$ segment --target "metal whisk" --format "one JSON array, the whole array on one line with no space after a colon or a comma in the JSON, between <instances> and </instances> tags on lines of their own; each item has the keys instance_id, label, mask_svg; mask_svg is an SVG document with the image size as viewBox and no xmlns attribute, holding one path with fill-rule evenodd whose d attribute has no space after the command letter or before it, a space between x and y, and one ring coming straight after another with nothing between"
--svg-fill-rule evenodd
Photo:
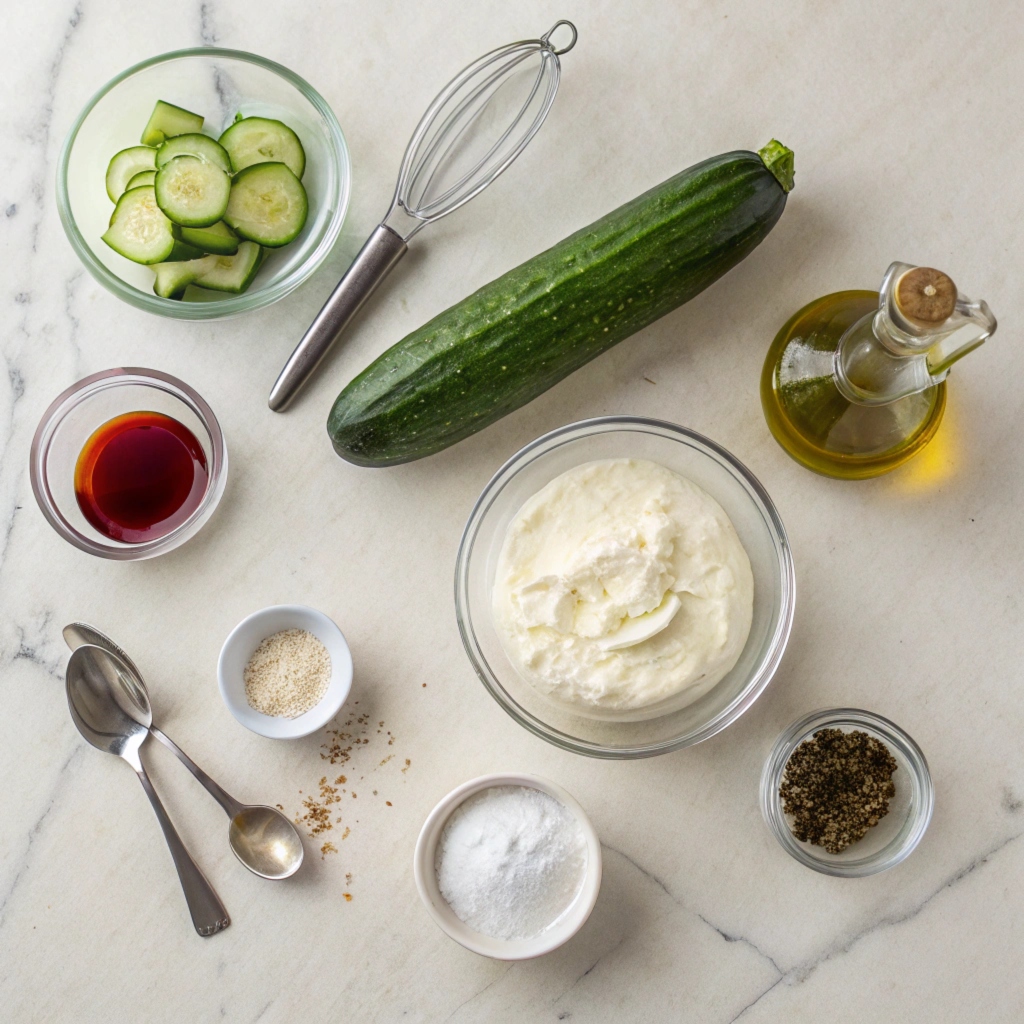
<instances>
[{"instance_id":1,"label":"metal whisk","mask_svg":"<svg viewBox=\"0 0 1024 1024\"><path fill-rule=\"evenodd\" d=\"M516 42L488 53L467 67L441 91L423 115L407 147L389 211L370 236L285 365L270 394L269 405L273 411L284 411L365 301L407 250L407 242L424 226L452 212L486 188L516 159L540 128L554 100L560 80L560 56L574 47L578 32L570 22L561 20L539 39ZM572 36L560 47L551 40L560 28Z\"/></svg>"}]
</instances>

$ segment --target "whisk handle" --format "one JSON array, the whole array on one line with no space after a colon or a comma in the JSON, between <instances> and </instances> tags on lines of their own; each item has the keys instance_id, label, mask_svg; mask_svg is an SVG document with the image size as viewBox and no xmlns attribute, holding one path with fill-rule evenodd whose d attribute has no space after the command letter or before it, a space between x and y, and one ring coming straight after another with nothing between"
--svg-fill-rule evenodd
<instances>
[{"instance_id":1,"label":"whisk handle","mask_svg":"<svg viewBox=\"0 0 1024 1024\"><path fill-rule=\"evenodd\" d=\"M380 283L407 250L406 242L390 228L380 224L373 232L287 361L270 393L268 404L271 410L281 412L285 410L326 355L336 340Z\"/></svg>"}]
</instances>

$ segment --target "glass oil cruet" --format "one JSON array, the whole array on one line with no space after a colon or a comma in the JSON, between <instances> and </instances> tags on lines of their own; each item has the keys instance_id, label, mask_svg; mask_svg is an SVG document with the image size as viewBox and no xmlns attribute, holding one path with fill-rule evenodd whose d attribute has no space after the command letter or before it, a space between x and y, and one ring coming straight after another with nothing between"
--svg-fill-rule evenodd
<instances>
[{"instance_id":1,"label":"glass oil cruet","mask_svg":"<svg viewBox=\"0 0 1024 1024\"><path fill-rule=\"evenodd\" d=\"M783 326L768 352L761 379L762 406L771 432L786 451L800 463L822 474L849 479L867 478L895 469L922 449L936 433L946 404L945 380L953 363L983 343L996 330L996 321L986 302L967 299L944 272L895 261L887 270L879 292L856 290L831 293L803 307Z\"/></svg>"}]
</instances>

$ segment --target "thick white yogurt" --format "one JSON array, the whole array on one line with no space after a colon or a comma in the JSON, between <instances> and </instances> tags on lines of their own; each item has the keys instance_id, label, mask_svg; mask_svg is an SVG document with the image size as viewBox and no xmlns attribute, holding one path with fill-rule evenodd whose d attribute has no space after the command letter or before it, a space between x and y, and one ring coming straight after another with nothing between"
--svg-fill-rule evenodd
<instances>
[{"instance_id":1,"label":"thick white yogurt","mask_svg":"<svg viewBox=\"0 0 1024 1024\"><path fill-rule=\"evenodd\" d=\"M728 517L715 500L690 481L649 460L616 459L585 463L555 478L525 503L509 526L498 561L493 594L494 619L505 650L524 677L542 691L564 702L612 711L641 709L684 693L671 706L684 706L706 693L734 667L745 644L752 621L753 580L749 559Z\"/></svg>"}]
</instances>

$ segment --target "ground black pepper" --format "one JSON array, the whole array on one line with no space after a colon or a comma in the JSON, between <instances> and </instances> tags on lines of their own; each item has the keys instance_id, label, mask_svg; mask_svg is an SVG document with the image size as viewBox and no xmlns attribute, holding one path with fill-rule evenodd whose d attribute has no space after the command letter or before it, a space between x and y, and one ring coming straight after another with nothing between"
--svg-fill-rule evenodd
<instances>
[{"instance_id":1,"label":"ground black pepper","mask_svg":"<svg viewBox=\"0 0 1024 1024\"><path fill-rule=\"evenodd\" d=\"M787 762L779 792L785 813L793 818L791 829L798 840L822 847L829 853L838 854L860 839L888 813L890 799L896 794L892 776L898 767L897 761L882 742L860 730L845 732L836 728L825 728L799 745Z\"/></svg>"}]
</instances>

